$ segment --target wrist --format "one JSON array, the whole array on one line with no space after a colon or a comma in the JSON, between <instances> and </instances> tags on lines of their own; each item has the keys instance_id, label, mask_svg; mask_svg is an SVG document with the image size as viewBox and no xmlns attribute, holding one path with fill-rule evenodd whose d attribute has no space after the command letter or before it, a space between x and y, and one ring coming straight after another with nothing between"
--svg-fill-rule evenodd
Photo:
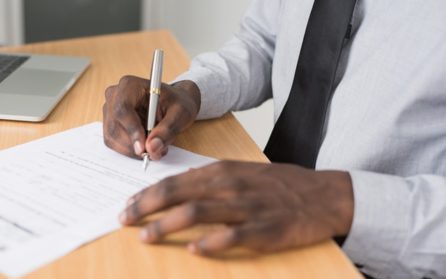
<instances>
[{"instance_id":1,"label":"wrist","mask_svg":"<svg viewBox=\"0 0 446 279\"><path fill-rule=\"evenodd\" d=\"M185 81L180 81L173 84L171 86L175 88L182 92L182 94L186 94L189 96L196 106L196 113L198 114L199 111L201 106L201 93L199 88L196 84L196 83L190 80L183 80Z\"/></svg>"},{"instance_id":2,"label":"wrist","mask_svg":"<svg viewBox=\"0 0 446 279\"><path fill-rule=\"evenodd\" d=\"M327 183L330 190L333 191L333 199L328 202L332 203L332 210L334 214L335 219L334 226L334 230L335 236L344 236L348 235L352 225L354 210L354 201L352 180L348 172L336 171L325 171L324 174Z\"/></svg>"}]
</instances>

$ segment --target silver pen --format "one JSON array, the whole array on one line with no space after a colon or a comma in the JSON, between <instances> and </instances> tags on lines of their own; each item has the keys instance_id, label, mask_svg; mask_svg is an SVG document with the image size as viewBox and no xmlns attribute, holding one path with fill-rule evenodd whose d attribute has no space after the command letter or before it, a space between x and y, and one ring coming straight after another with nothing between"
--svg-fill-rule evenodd
<instances>
[{"instance_id":1,"label":"silver pen","mask_svg":"<svg viewBox=\"0 0 446 279\"><path fill-rule=\"evenodd\" d=\"M147 129L147 137L155 126L157 109L158 107L159 98L161 91L161 85L163 65L163 58L164 54L162 49L156 49L153 56L151 73L150 88L150 101L148 111L146 131ZM148 153L143 153L143 167L144 171L147 171L150 162L150 158Z\"/></svg>"}]
</instances>

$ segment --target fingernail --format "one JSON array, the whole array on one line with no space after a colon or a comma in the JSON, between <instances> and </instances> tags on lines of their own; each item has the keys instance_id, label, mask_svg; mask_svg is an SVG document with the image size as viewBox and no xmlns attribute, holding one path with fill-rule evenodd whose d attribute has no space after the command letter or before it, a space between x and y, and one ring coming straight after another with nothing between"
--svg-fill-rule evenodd
<instances>
[{"instance_id":1,"label":"fingernail","mask_svg":"<svg viewBox=\"0 0 446 279\"><path fill-rule=\"evenodd\" d=\"M143 229L142 231L141 229L140 236L141 240L144 242L150 242L150 237L149 233L147 229Z\"/></svg>"},{"instance_id":2,"label":"fingernail","mask_svg":"<svg viewBox=\"0 0 446 279\"><path fill-rule=\"evenodd\" d=\"M131 197L133 198L130 198L127 202L127 206L128 206L132 205L135 201L135 198Z\"/></svg>"},{"instance_id":3,"label":"fingernail","mask_svg":"<svg viewBox=\"0 0 446 279\"><path fill-rule=\"evenodd\" d=\"M155 138L150 142L150 146L153 152L157 152L161 150L164 146L164 145L163 141L159 138Z\"/></svg>"},{"instance_id":4,"label":"fingernail","mask_svg":"<svg viewBox=\"0 0 446 279\"><path fill-rule=\"evenodd\" d=\"M121 213L119 217L120 222L123 224L125 224L127 221L127 215L125 211Z\"/></svg>"},{"instance_id":5,"label":"fingernail","mask_svg":"<svg viewBox=\"0 0 446 279\"><path fill-rule=\"evenodd\" d=\"M134 151L136 155L141 155L144 151L140 142L136 141L134 143Z\"/></svg>"},{"instance_id":6,"label":"fingernail","mask_svg":"<svg viewBox=\"0 0 446 279\"><path fill-rule=\"evenodd\" d=\"M197 245L193 243L189 243L187 247L187 249L190 253L194 254L198 254L199 253L197 247Z\"/></svg>"}]
</instances>

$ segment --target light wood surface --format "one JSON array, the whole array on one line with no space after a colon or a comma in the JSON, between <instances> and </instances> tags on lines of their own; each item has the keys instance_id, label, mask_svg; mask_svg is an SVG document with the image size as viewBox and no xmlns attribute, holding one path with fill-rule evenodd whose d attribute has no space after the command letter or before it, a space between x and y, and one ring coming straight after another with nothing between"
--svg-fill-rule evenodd
<instances>
[{"instance_id":1,"label":"light wood surface","mask_svg":"<svg viewBox=\"0 0 446 279\"><path fill-rule=\"evenodd\" d=\"M344 278L360 278L361 276L338 247L331 241L303 249L265 255L231 253L217 258L204 258L191 255L185 249L185 244L190 240L213 228L201 227L174 235L163 244L152 246L145 246L138 241L138 228L124 228L82 247L62 258L30 274L28 278ZM6 121L0 121L0 150L20 144L61 131L95 121L101 121L105 90L107 86L117 83L121 76L128 74L148 77L152 53L155 48L163 48L166 54L165 61L164 80L169 81L188 68L190 59L184 50L170 33L166 31L123 34L41 43L12 48L4 48L0 51L87 56L91 58L91 66L74 87L51 114L47 120L41 123L30 123ZM197 122L192 128L179 136L175 144L191 151L218 158L267 162L266 158L230 113L217 120Z\"/></svg>"}]
</instances>

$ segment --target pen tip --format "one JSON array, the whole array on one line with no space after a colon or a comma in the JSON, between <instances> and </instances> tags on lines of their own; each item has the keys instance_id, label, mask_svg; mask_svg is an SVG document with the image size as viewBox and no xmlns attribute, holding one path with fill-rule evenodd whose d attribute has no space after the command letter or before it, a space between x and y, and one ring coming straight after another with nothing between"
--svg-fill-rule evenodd
<instances>
[{"instance_id":1,"label":"pen tip","mask_svg":"<svg viewBox=\"0 0 446 279\"><path fill-rule=\"evenodd\" d=\"M144 153L143 160L143 170L146 171L147 171L150 159L149 161L149 157L147 153L145 155Z\"/></svg>"}]
</instances>

